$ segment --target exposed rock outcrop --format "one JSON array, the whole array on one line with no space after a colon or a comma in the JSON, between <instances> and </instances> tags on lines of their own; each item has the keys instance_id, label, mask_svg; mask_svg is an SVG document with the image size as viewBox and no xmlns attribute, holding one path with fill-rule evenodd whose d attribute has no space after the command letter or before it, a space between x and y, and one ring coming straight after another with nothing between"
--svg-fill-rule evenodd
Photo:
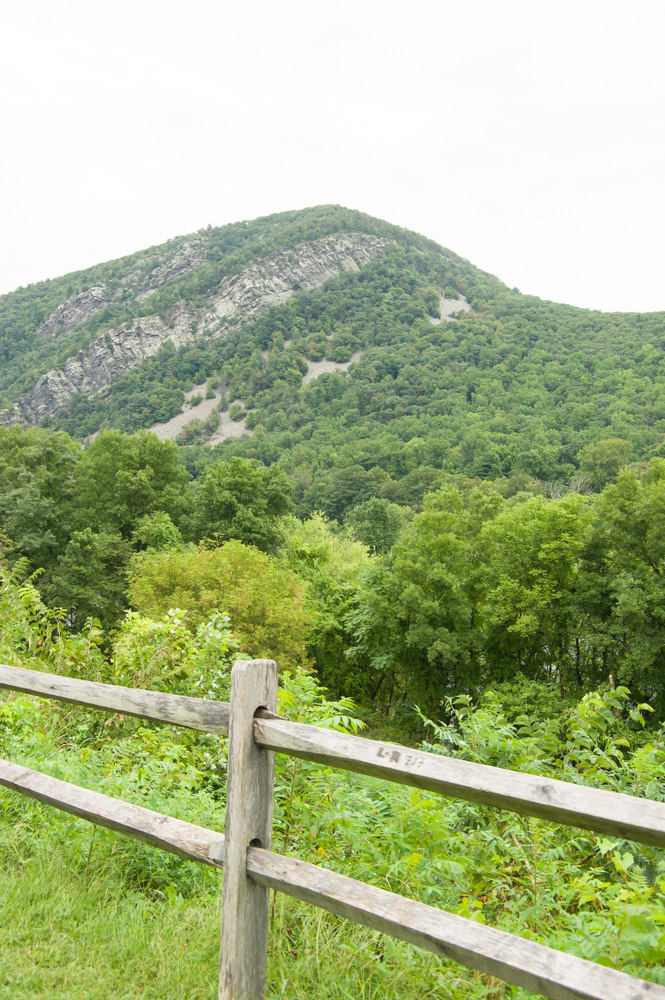
<instances>
[{"instance_id":1,"label":"exposed rock outcrop","mask_svg":"<svg viewBox=\"0 0 665 1000\"><path fill-rule=\"evenodd\" d=\"M214 397L201 399L198 403L164 422L158 422L149 428L160 440L177 440L180 433L192 423L200 423L208 419L218 405L221 395L221 390L216 390ZM246 434L251 435L252 431L245 427L245 418L234 422L229 416L229 407L219 413L217 426L213 431L202 435L200 442L213 445L229 438L236 438ZM308 369L302 379L302 385L307 384L322 374L345 371L361 358L362 350L357 350L347 362L335 362L325 359L318 361L307 361ZM206 389L206 383L201 383L184 394L186 403L196 395L202 395Z\"/></svg>"},{"instance_id":2,"label":"exposed rock outcrop","mask_svg":"<svg viewBox=\"0 0 665 1000\"><path fill-rule=\"evenodd\" d=\"M158 316L145 317L102 334L85 350L67 360L61 369L52 370L38 380L26 406L21 408L22 415L37 423L47 416L52 416L76 394L95 395L159 350L170 339L176 348L195 339L194 328L189 312L180 306L171 317L168 323Z\"/></svg>"},{"instance_id":3,"label":"exposed rock outcrop","mask_svg":"<svg viewBox=\"0 0 665 1000\"><path fill-rule=\"evenodd\" d=\"M202 246L186 242L181 245L174 254L165 261L154 268L149 272L146 289L137 295L137 300L143 300L161 287L190 270L194 269L206 261L206 254Z\"/></svg>"},{"instance_id":4,"label":"exposed rock outcrop","mask_svg":"<svg viewBox=\"0 0 665 1000\"><path fill-rule=\"evenodd\" d=\"M438 318L430 317L431 324L439 324L445 321L452 321L456 319L457 314L470 311L471 307L469 303L465 297L458 294L456 298L450 298L443 296L440 297L440 303L439 307L440 315Z\"/></svg>"},{"instance_id":5,"label":"exposed rock outcrop","mask_svg":"<svg viewBox=\"0 0 665 1000\"><path fill-rule=\"evenodd\" d=\"M41 338L54 337L83 323L106 306L108 303L103 286L95 286L84 292L73 295L55 309L38 329L36 334Z\"/></svg>"},{"instance_id":6,"label":"exposed rock outcrop","mask_svg":"<svg viewBox=\"0 0 665 1000\"><path fill-rule=\"evenodd\" d=\"M167 284L188 271L195 269L206 261L206 254L202 245L190 242L185 242L178 246L169 257L151 268L151 263L143 261L137 264L124 283L137 301L142 301ZM85 323L88 319L107 306L120 295L118 291L114 293L99 285L90 288L84 292L75 293L53 311L36 332L38 337L43 338L55 337Z\"/></svg>"},{"instance_id":7,"label":"exposed rock outcrop","mask_svg":"<svg viewBox=\"0 0 665 1000\"><path fill-rule=\"evenodd\" d=\"M102 392L112 383L153 355L169 340L177 347L195 340L202 330L223 337L230 321L253 319L271 306L285 302L297 292L315 288L344 271L356 271L384 253L387 240L358 233L334 235L299 245L288 251L274 253L260 259L235 276L224 278L208 299L193 306L180 303L165 317L154 315L134 320L103 332L83 351L69 358L60 369L54 369L40 378L29 396L22 399L9 410L0 411L0 425L20 422L39 423L44 417L53 416L76 394L94 395ZM106 304L103 288L95 288L71 298L57 308L40 329L40 336L54 336L76 324L84 321ZM173 258L151 271L148 279L151 290L198 264L201 260L199 248L186 245Z\"/></svg>"},{"instance_id":8,"label":"exposed rock outcrop","mask_svg":"<svg viewBox=\"0 0 665 1000\"><path fill-rule=\"evenodd\" d=\"M214 307L218 316L227 319L238 316L251 317L273 305L278 305L286 301L297 291L306 291L317 287L344 271L356 271L381 255L386 244L385 240L357 233L332 236L297 246L292 250L271 255L256 262L240 274L223 280L214 298Z\"/></svg>"}]
</instances>

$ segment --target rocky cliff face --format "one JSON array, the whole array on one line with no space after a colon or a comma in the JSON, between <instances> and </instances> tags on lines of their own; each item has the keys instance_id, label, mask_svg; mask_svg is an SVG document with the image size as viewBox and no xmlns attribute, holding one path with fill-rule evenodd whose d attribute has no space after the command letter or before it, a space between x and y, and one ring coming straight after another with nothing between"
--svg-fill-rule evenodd
<instances>
[{"instance_id":1,"label":"rocky cliff face","mask_svg":"<svg viewBox=\"0 0 665 1000\"><path fill-rule=\"evenodd\" d=\"M108 302L104 288L96 285L85 292L71 296L52 313L36 332L40 338L48 338L57 336L83 323L106 306Z\"/></svg>"},{"instance_id":2,"label":"rocky cliff face","mask_svg":"<svg viewBox=\"0 0 665 1000\"><path fill-rule=\"evenodd\" d=\"M300 245L290 251L269 256L257 262L241 274L224 280L214 298L214 308L217 315L226 320L239 316L252 318L271 306L286 302L297 290L306 291L315 288L344 271L357 271L382 253L387 241L360 234L344 234Z\"/></svg>"},{"instance_id":3,"label":"rocky cliff face","mask_svg":"<svg viewBox=\"0 0 665 1000\"><path fill-rule=\"evenodd\" d=\"M205 251L201 243L188 241L179 246L175 253L166 260L155 267L148 274L145 288L137 294L137 300L145 300L149 295L174 279L204 263L206 259ZM140 277L137 273L135 280Z\"/></svg>"},{"instance_id":4,"label":"rocky cliff face","mask_svg":"<svg viewBox=\"0 0 665 1000\"><path fill-rule=\"evenodd\" d=\"M177 347L194 339L192 318L184 307L178 306L167 323L159 316L146 317L108 331L98 337L86 350L67 360L61 369L53 370L40 378L30 396L16 405L23 419L38 424L45 416L52 416L76 394L96 395L154 353L169 339Z\"/></svg>"},{"instance_id":5,"label":"rocky cliff face","mask_svg":"<svg viewBox=\"0 0 665 1000\"><path fill-rule=\"evenodd\" d=\"M0 411L0 423L39 423L44 417L54 416L76 393L97 394L159 350L169 339L176 348L193 340L204 331L209 335L224 336L230 322L255 318L271 306L285 302L296 292L315 288L344 271L356 271L382 254L388 244L385 239L358 233L346 233L301 244L288 251L270 254L254 263L237 275L223 279L205 302L194 307L182 302L175 306L167 317L156 315L140 318L108 330L98 336L87 349L68 359L61 368L50 371L39 379L31 393L8 410ZM109 300L104 288L94 287L67 300L50 315L39 330L40 337L53 337L69 331L106 306ZM201 248L186 244L171 258L151 270L137 298L144 298L174 278L202 263Z\"/></svg>"}]
</instances>

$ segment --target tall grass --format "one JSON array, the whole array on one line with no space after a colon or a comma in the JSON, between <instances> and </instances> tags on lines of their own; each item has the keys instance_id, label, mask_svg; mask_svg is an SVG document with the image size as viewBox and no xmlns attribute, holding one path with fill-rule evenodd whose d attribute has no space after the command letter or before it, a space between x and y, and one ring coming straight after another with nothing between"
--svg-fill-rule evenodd
<instances>
[{"instance_id":1,"label":"tall grass","mask_svg":"<svg viewBox=\"0 0 665 1000\"><path fill-rule=\"evenodd\" d=\"M423 792L278 756L275 795L275 849L395 892L665 984L665 855L660 851ZM0 788L0 998L47 1000L216 998L221 874L63 814ZM224 829L224 745L211 736L122 722L99 731L85 711L73 712L22 696L0 696L0 755L41 771L213 829ZM270 940L268 1000L310 998L325 1000L420 1000L427 997L474 1000L530 995L279 895L275 899ZM585 698L564 723L523 719L518 728L507 724L496 704L474 712L465 698L456 710L456 725L433 725L431 749L486 763L665 799L665 730L632 750L619 718L621 703L612 692ZM333 704L321 705L310 677L290 680L291 715L323 724L344 721Z\"/></svg>"},{"instance_id":2,"label":"tall grass","mask_svg":"<svg viewBox=\"0 0 665 1000\"><path fill-rule=\"evenodd\" d=\"M0 1000L197 1000L216 1000L221 896L218 887L204 887L200 893L187 897L176 891L139 891L126 879L126 840L109 833L104 860L94 864L94 848L89 863L55 836L34 845L20 822L5 830L0 845ZM421 1000L428 997L473 998L507 995L500 984L490 993L481 977L442 962L405 944L339 920L323 912L280 895L276 898L270 937L268 1000L393 1000ZM47 811L47 807L28 806L29 813ZM93 828L75 821L90 838Z\"/></svg>"}]
</instances>

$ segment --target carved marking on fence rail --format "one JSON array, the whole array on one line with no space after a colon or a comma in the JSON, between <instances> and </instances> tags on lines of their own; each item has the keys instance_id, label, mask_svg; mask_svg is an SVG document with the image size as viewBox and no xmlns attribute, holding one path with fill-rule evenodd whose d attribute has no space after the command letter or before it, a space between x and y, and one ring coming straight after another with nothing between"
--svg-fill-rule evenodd
<instances>
[{"instance_id":1,"label":"carved marking on fence rail","mask_svg":"<svg viewBox=\"0 0 665 1000\"><path fill-rule=\"evenodd\" d=\"M380 746L377 750L376 756L380 758L386 758L392 763L401 763L404 767L417 769L425 763L425 758L421 756L405 753L403 749L399 749L389 746Z\"/></svg>"}]
</instances>

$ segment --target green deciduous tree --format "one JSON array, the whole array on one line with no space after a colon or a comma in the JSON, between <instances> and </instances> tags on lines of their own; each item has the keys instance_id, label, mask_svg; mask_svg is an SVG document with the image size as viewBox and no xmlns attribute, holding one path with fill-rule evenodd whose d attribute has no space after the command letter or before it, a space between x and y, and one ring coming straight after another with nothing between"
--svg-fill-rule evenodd
<instances>
[{"instance_id":1,"label":"green deciduous tree","mask_svg":"<svg viewBox=\"0 0 665 1000\"><path fill-rule=\"evenodd\" d=\"M341 521L348 510L379 494L382 484L390 478L383 469L376 467L368 471L359 465L352 465L345 468L334 469L323 479L310 488L305 497L305 503L310 510L317 509L324 512L330 517Z\"/></svg>"},{"instance_id":2,"label":"green deciduous tree","mask_svg":"<svg viewBox=\"0 0 665 1000\"><path fill-rule=\"evenodd\" d=\"M105 628L111 628L124 613L127 608L127 568L132 550L130 542L118 532L95 531L89 527L74 532L53 573L45 592L50 603L68 609L70 624L75 628L80 628L88 618L99 619Z\"/></svg>"},{"instance_id":3,"label":"green deciduous tree","mask_svg":"<svg viewBox=\"0 0 665 1000\"><path fill-rule=\"evenodd\" d=\"M197 539L214 539L221 541L236 539L255 546L265 551L274 551L281 537L281 524L283 517L293 511L293 484L281 470L275 467L267 468L256 461L233 457L229 462L217 463L206 470L194 492L194 511L190 523L192 535Z\"/></svg>"},{"instance_id":4,"label":"green deciduous tree","mask_svg":"<svg viewBox=\"0 0 665 1000\"><path fill-rule=\"evenodd\" d=\"M369 567L371 560L366 546L350 538L346 532L335 530L322 514L315 514L304 523L292 517L288 522L279 556L281 562L308 582L307 603L314 616L308 636L308 647L323 683L335 693L364 693L364 686L353 665L345 654L353 640L345 624L345 618L355 600L362 575Z\"/></svg>"},{"instance_id":5,"label":"green deciduous tree","mask_svg":"<svg viewBox=\"0 0 665 1000\"><path fill-rule=\"evenodd\" d=\"M74 522L78 528L90 527L95 531L119 532L125 540L131 537L141 518L157 511L165 511L177 525L190 504L189 475L179 462L177 445L170 441L160 441L153 433L145 432L131 436L124 435L116 431L105 431L99 435L82 455L75 472L75 497Z\"/></svg>"},{"instance_id":6,"label":"green deciduous tree","mask_svg":"<svg viewBox=\"0 0 665 1000\"><path fill-rule=\"evenodd\" d=\"M581 471L588 477L594 489L600 490L608 483L616 479L620 469L628 463L633 451L633 446L631 442L618 438L598 440L582 448L578 456Z\"/></svg>"},{"instance_id":7,"label":"green deciduous tree","mask_svg":"<svg viewBox=\"0 0 665 1000\"><path fill-rule=\"evenodd\" d=\"M482 681L482 633L477 611L484 589L484 551L480 539L484 523L493 518L504 501L490 486L473 489L465 496L450 484L425 496L423 512L415 517L393 548L388 560L373 567L365 576L356 605L346 620L357 641L349 655L366 672L372 696L384 691L390 700L419 700L422 704L436 705L446 692L471 688Z\"/></svg>"},{"instance_id":8,"label":"green deciduous tree","mask_svg":"<svg viewBox=\"0 0 665 1000\"><path fill-rule=\"evenodd\" d=\"M372 549L375 553L386 554L398 539L408 522L407 513L405 508L379 497L375 497L351 509L346 518L345 522L357 539Z\"/></svg>"},{"instance_id":9,"label":"green deciduous tree","mask_svg":"<svg viewBox=\"0 0 665 1000\"><path fill-rule=\"evenodd\" d=\"M30 570L45 570L42 582L47 581L59 555L64 551L71 526L74 471L82 449L65 434L13 426L0 428L0 524L5 535L13 544L13 558L27 557Z\"/></svg>"},{"instance_id":10,"label":"green deciduous tree","mask_svg":"<svg viewBox=\"0 0 665 1000\"><path fill-rule=\"evenodd\" d=\"M595 529L586 551L584 582L579 599L587 632L587 645L593 652L592 673L599 681L612 672L616 681L631 688L637 696L651 700L661 712L665 704L665 675L662 668L665 658L665 459L654 459L643 473L627 471L619 475L617 483L608 486L594 501L596 517Z\"/></svg>"},{"instance_id":11,"label":"green deciduous tree","mask_svg":"<svg viewBox=\"0 0 665 1000\"><path fill-rule=\"evenodd\" d=\"M504 681L519 670L533 677L542 672L558 677L562 685L568 679L575 676L575 640L579 633L579 615L574 595L581 568L581 557L592 532L593 512L587 499L576 493L557 500L551 500L538 496L507 504L481 535L487 560L486 591L481 602L483 621L486 628L485 647L488 660Z\"/></svg>"},{"instance_id":12,"label":"green deciduous tree","mask_svg":"<svg viewBox=\"0 0 665 1000\"><path fill-rule=\"evenodd\" d=\"M147 548L159 550L180 549L183 545L183 540L179 530L173 523L169 515L163 511L155 511L154 513L144 515L139 521L133 535L133 542L142 548Z\"/></svg>"}]
</instances>

